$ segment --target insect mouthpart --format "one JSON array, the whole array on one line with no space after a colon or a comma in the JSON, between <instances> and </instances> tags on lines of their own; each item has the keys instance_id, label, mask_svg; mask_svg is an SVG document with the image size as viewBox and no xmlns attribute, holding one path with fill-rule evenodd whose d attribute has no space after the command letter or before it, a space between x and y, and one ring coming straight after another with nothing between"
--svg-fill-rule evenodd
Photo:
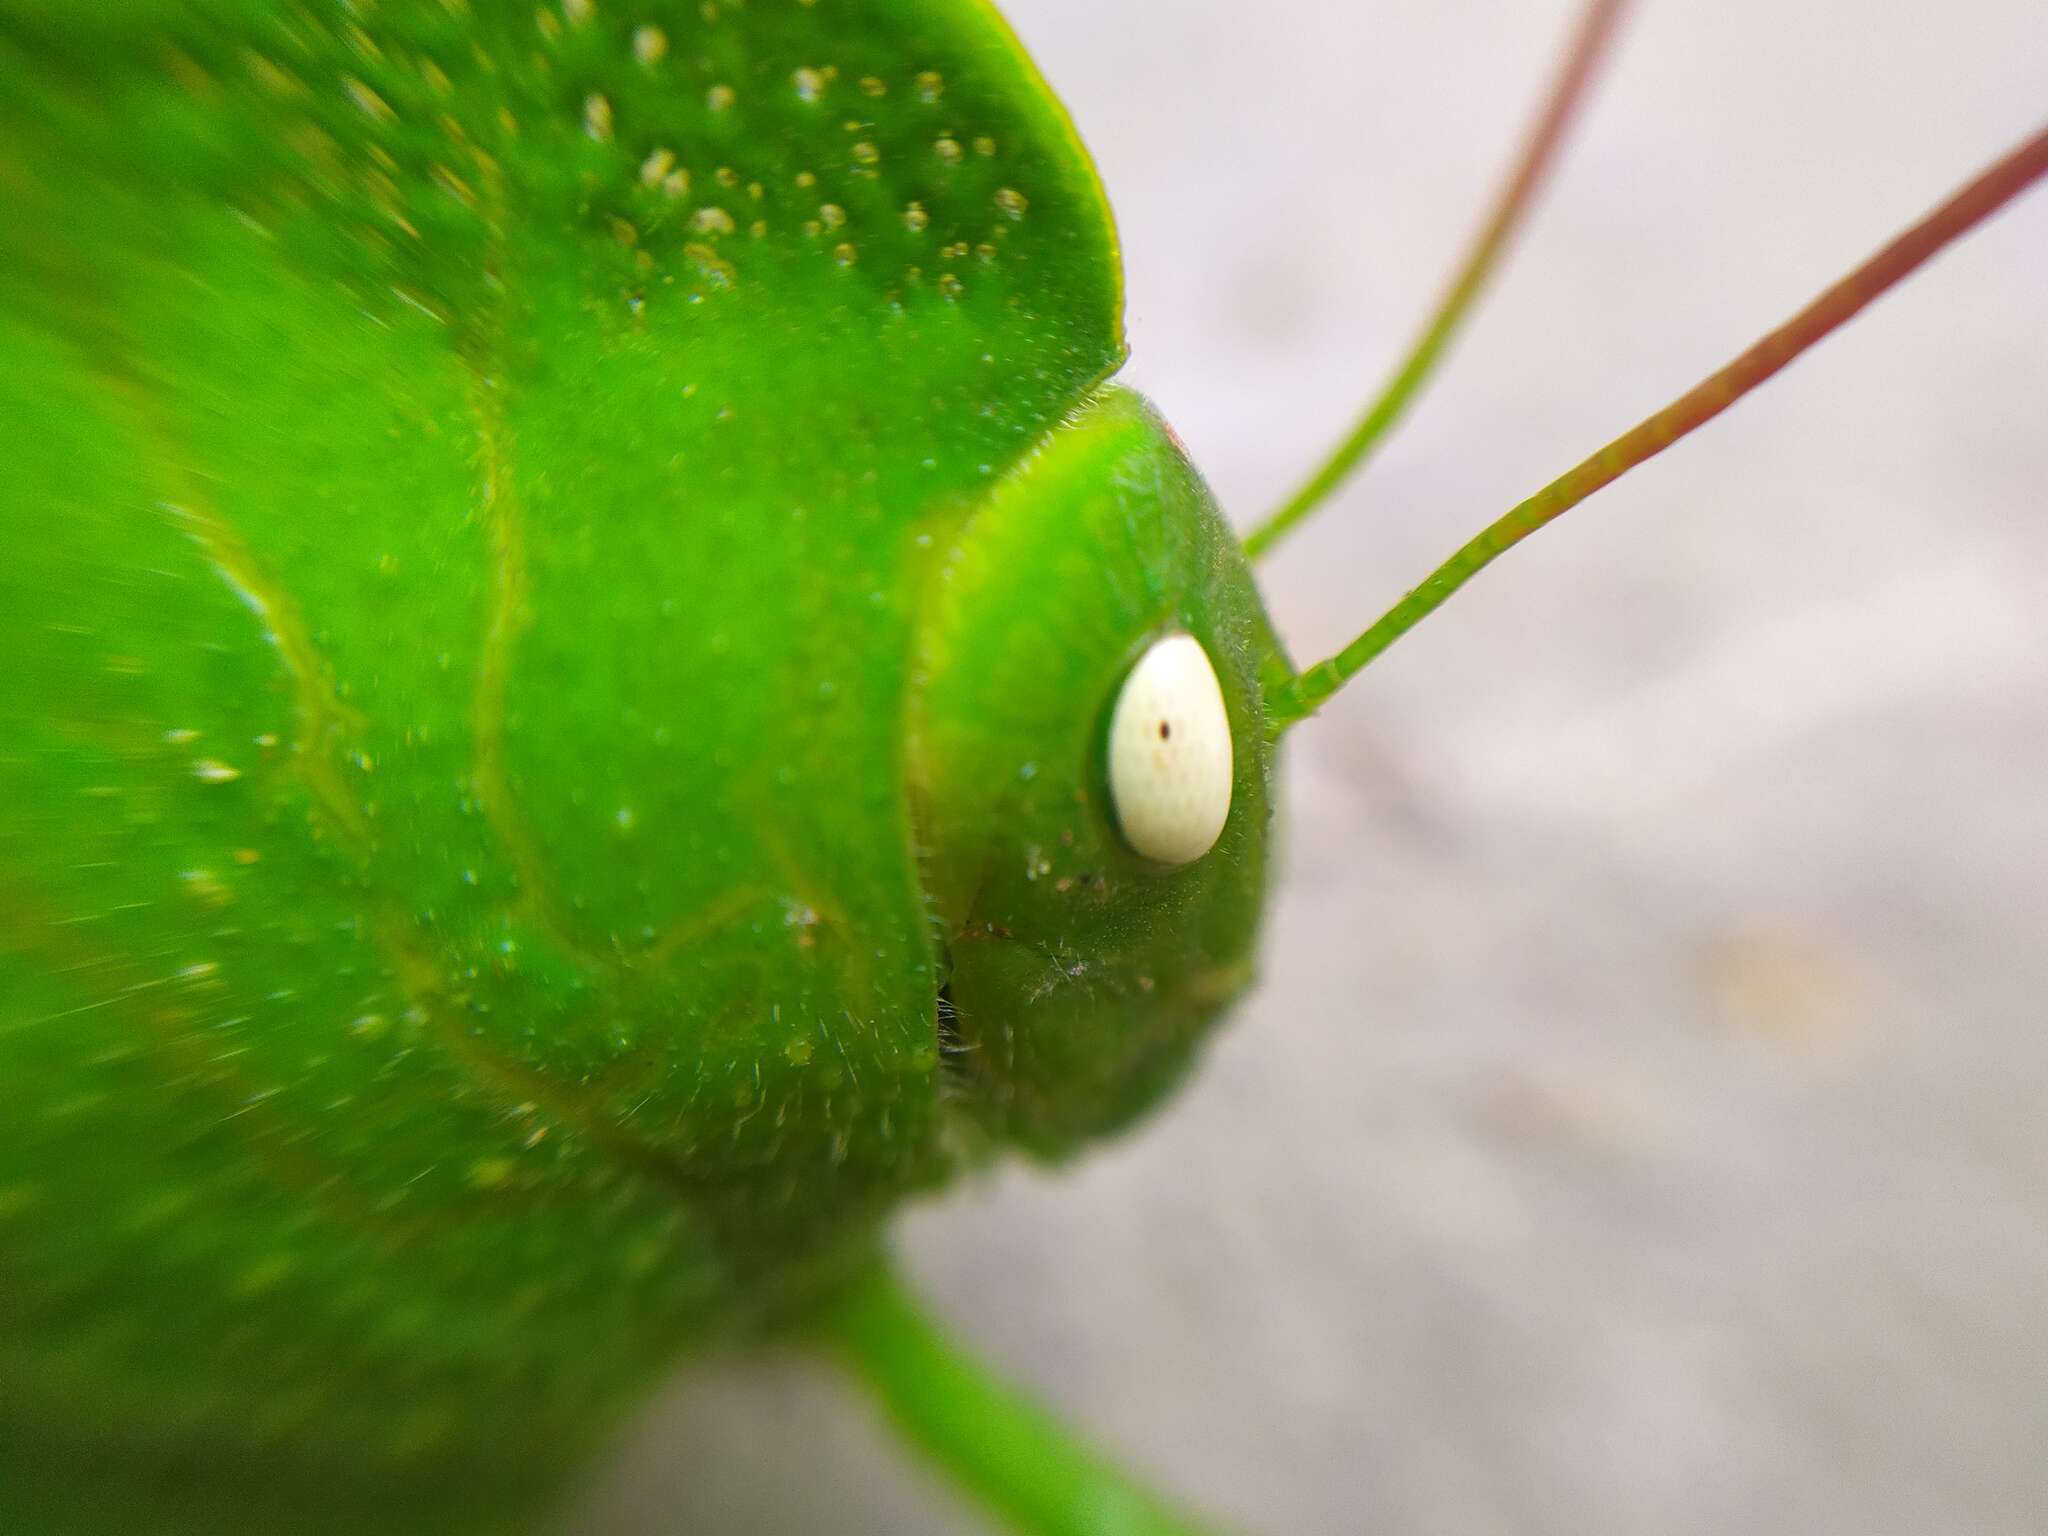
<instances>
[{"instance_id":1,"label":"insect mouthpart","mask_svg":"<svg viewBox=\"0 0 2048 1536\"><path fill-rule=\"evenodd\" d=\"M964 1039L959 1029L959 1013L953 998L950 978L938 988L935 999L935 1031L942 1070L951 1071L957 1058L972 1048Z\"/></svg>"}]
</instances>

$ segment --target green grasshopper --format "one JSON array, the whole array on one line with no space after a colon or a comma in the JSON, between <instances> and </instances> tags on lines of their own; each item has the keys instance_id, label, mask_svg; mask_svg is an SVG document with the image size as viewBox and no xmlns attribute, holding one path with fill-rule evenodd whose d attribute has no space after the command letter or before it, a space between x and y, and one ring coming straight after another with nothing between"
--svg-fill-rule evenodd
<instances>
[{"instance_id":1,"label":"green grasshopper","mask_svg":"<svg viewBox=\"0 0 2048 1536\"><path fill-rule=\"evenodd\" d=\"M1297 670L1269 626L1248 566L1356 464L1414 393L1495 261L1613 22L1596 4L1511 190L1404 372L1326 472L1242 546L1161 420L1110 378L1121 361L1119 272L1107 208L1071 126L994 13L977 4L205 0L67 9L0 3L0 525L8 534L0 725L0 1526L32 1530L495 1531L531 1525L666 1367L689 1355L802 1332L825 1340L997 1515L1031 1531L1178 1530L1191 1524L956 1353L889 1276L881 1238L899 1204L1009 1150L1057 1161L1133 1121L1168 1094L1250 976L1266 887L1276 742L1493 557L1738 397L2048 170L2048 136L2029 141L1756 349L1505 516L1339 655Z\"/></svg>"}]
</instances>

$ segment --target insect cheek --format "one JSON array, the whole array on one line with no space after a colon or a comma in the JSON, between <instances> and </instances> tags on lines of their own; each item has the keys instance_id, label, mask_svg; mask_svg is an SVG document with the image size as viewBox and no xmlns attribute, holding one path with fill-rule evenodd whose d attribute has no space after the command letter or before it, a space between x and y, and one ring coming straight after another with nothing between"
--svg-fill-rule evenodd
<instances>
[{"instance_id":1,"label":"insect cheek","mask_svg":"<svg viewBox=\"0 0 2048 1536\"><path fill-rule=\"evenodd\" d=\"M1140 856L1161 864L1184 865L1202 857L1215 843L1228 818L1232 798L1233 752L1228 712L1214 667L1200 643L1185 632L1164 636L1148 648L1125 679L1113 710L1106 743L1107 777L1115 820L1125 842Z\"/></svg>"}]
</instances>

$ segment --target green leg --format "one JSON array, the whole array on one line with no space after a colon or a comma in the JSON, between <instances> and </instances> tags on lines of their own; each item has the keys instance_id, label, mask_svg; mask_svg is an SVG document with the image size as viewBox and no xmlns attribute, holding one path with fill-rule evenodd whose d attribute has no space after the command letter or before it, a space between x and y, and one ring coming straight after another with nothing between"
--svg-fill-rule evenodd
<instances>
[{"instance_id":1,"label":"green leg","mask_svg":"<svg viewBox=\"0 0 2048 1536\"><path fill-rule=\"evenodd\" d=\"M880 1404L900 1432L1006 1527L1025 1536L1215 1536L1215 1529L1176 1509L1109 1463L1036 1403L973 1359L941 1330L886 1265L878 1264L825 1311L820 1324L835 1352Z\"/></svg>"}]
</instances>

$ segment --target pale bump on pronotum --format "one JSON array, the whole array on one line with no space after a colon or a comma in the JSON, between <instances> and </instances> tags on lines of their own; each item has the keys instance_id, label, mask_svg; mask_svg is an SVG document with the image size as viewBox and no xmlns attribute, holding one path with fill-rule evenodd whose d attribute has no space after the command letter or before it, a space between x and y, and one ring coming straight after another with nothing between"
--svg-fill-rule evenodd
<instances>
[{"instance_id":1,"label":"pale bump on pronotum","mask_svg":"<svg viewBox=\"0 0 2048 1536\"><path fill-rule=\"evenodd\" d=\"M665 1361L771 1336L820 1335L911 1433L1010 1522L1036 1531L1188 1527L937 1334L879 1263L884 1221L902 1202L1008 1150L1060 1162L1164 1100L1253 975L1270 858L1276 741L1490 556L1717 409L2020 188L2040 154L2031 143L1760 353L1512 514L1352 647L1298 672L1274 635L1241 545L1157 411L1110 379L1124 355L1114 232L1074 130L991 12L969 4L402 3L342 9L206 0L54 17L30 6L0 11L0 128L15 219L0 241L4 427L8 677L0 801L1 1213L9 1255L0 1515L32 1528L508 1530L540 1518ZM1230 750L1206 755L1205 814L1150 828L1113 755L1117 699L1172 636L1199 648ZM1489 236L1356 449L1399 411L1502 244ZM1597 5L1572 57L1589 66L1613 8Z\"/></svg>"}]
</instances>

